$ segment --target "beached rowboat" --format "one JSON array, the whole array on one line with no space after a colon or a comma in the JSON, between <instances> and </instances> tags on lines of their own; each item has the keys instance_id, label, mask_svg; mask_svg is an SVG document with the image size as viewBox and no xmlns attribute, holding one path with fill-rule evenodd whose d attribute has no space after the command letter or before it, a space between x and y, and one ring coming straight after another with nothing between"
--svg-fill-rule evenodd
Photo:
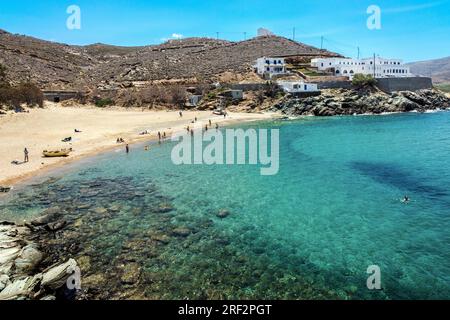
<instances>
[{"instance_id":1,"label":"beached rowboat","mask_svg":"<svg viewBox=\"0 0 450 320\"><path fill-rule=\"evenodd\" d=\"M62 149L58 150L54 150L50 151L46 150L43 151L43 155L46 157L64 157L68 156L72 149Z\"/></svg>"}]
</instances>

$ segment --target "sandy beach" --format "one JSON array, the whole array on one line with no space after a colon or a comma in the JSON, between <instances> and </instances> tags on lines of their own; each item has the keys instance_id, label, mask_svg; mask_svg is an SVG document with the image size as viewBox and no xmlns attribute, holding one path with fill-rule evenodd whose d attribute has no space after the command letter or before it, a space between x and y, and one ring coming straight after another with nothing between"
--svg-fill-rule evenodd
<instances>
[{"instance_id":1,"label":"sandy beach","mask_svg":"<svg viewBox=\"0 0 450 320\"><path fill-rule=\"evenodd\" d=\"M262 114L230 113L226 119L222 116L213 115L211 111L184 111L182 119L177 111L143 111L139 109L125 109L121 108L101 109L94 107L61 107L48 102L43 109L30 109L29 113L10 113L0 117L0 186L11 186L18 182L31 177L39 172L103 151L113 148L125 148L125 146L116 143L117 138L121 137L128 143L157 139L157 132L165 132L169 138L172 132L183 130L197 117L198 121L218 123L222 125L248 121L270 119L274 114ZM60 149L60 148L73 148L73 152L66 158L43 158L42 150ZM24 148L29 149L29 162L24 163ZM72 141L65 143L61 141L68 137L72 137ZM147 130L151 133L148 135L140 135L140 133ZM11 161L19 161L18 165L12 164ZM80 133L75 133L75 129L80 130Z\"/></svg>"}]
</instances>

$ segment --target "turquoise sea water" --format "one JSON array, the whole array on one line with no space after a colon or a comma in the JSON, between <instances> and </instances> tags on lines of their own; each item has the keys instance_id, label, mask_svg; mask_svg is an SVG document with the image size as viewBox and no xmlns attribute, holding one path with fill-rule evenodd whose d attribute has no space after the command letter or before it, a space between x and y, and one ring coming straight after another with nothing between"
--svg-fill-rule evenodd
<instances>
[{"instance_id":1,"label":"turquoise sea water","mask_svg":"<svg viewBox=\"0 0 450 320\"><path fill-rule=\"evenodd\" d=\"M8 198L0 199L0 218L21 220L29 219L55 204L63 210L70 225L48 243L50 252L61 257L89 258L90 263L81 270L92 296L98 298L131 298L136 296L150 299L267 298L293 299L413 299L450 298L450 112L326 118L308 118L294 121L247 124L245 128L280 128L280 170L277 176L261 176L258 166L174 166L170 159L172 143L152 147L151 151L145 152L142 145L132 147L132 154L126 155L122 150L101 155L53 173L54 177L17 191ZM383 291L369 291L366 286L369 265L380 265ZM139 266L138 278L130 282L123 280L124 265ZM222 220L215 215L225 208L231 214ZM412 198L409 204L400 203L405 194ZM90 281L98 274L104 275L97 283Z\"/></svg>"}]
</instances>

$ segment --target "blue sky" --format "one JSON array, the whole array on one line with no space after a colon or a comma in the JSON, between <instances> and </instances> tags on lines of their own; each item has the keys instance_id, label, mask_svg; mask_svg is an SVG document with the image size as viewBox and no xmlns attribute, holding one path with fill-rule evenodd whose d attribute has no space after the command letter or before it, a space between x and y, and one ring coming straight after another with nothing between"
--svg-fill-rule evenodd
<instances>
[{"instance_id":1,"label":"blue sky","mask_svg":"<svg viewBox=\"0 0 450 320\"><path fill-rule=\"evenodd\" d=\"M292 29L296 27L296 40L320 47L322 35L324 39L324 48L356 58L358 46L362 56L369 56L376 53L382 56L403 58L407 61L415 61L450 56L450 0L431 0L427 2L422 0L296 0L292 1L240 0L213 1L179 0L72 0L68 1L62 0L0 0L0 28L13 33L24 34L48 40L80 45L99 42L118 45L143 45L160 43L173 35L216 37L216 32L220 32L219 37L230 40L243 40L245 31L248 37L255 36L257 28L265 27L282 36L292 37ZM369 16L365 11L372 4L379 6L381 10L381 30L369 30L365 24ZM66 11L70 5L78 5L81 10L81 30L68 30L65 22L69 16Z\"/></svg>"}]
</instances>

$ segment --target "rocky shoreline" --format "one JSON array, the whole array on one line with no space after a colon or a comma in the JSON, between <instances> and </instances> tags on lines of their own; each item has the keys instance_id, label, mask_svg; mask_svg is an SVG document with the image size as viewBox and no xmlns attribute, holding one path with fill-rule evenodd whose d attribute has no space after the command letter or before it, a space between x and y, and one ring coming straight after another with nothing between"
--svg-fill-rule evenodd
<instances>
[{"instance_id":1,"label":"rocky shoreline","mask_svg":"<svg viewBox=\"0 0 450 320\"><path fill-rule=\"evenodd\" d=\"M447 109L450 108L450 98L438 91L434 90L423 90L415 92L405 91L389 94L369 88L354 90L337 89L339 90L324 90L320 96L304 98L297 98L292 96L288 96L279 103L272 107L271 111L281 113L288 116L301 116L305 115L322 116L351 115L360 114L376 114L400 112L409 112L413 111L422 112L429 110Z\"/></svg>"},{"instance_id":2,"label":"rocky shoreline","mask_svg":"<svg viewBox=\"0 0 450 320\"><path fill-rule=\"evenodd\" d=\"M46 267L42 263L45 259L45 254L41 251L40 246L36 240L39 235L36 228L43 232L50 232L52 228L58 227L54 223L42 224L38 227L39 222L49 218L49 216L43 216L31 222L37 226L35 227L31 224L20 225L8 222L0 222L0 300L53 300L60 299L69 300L74 297L76 292L75 283L72 289L68 289L68 282L69 278L74 276L78 267L76 261L71 259L64 263L57 263L50 266Z\"/></svg>"}]
</instances>

